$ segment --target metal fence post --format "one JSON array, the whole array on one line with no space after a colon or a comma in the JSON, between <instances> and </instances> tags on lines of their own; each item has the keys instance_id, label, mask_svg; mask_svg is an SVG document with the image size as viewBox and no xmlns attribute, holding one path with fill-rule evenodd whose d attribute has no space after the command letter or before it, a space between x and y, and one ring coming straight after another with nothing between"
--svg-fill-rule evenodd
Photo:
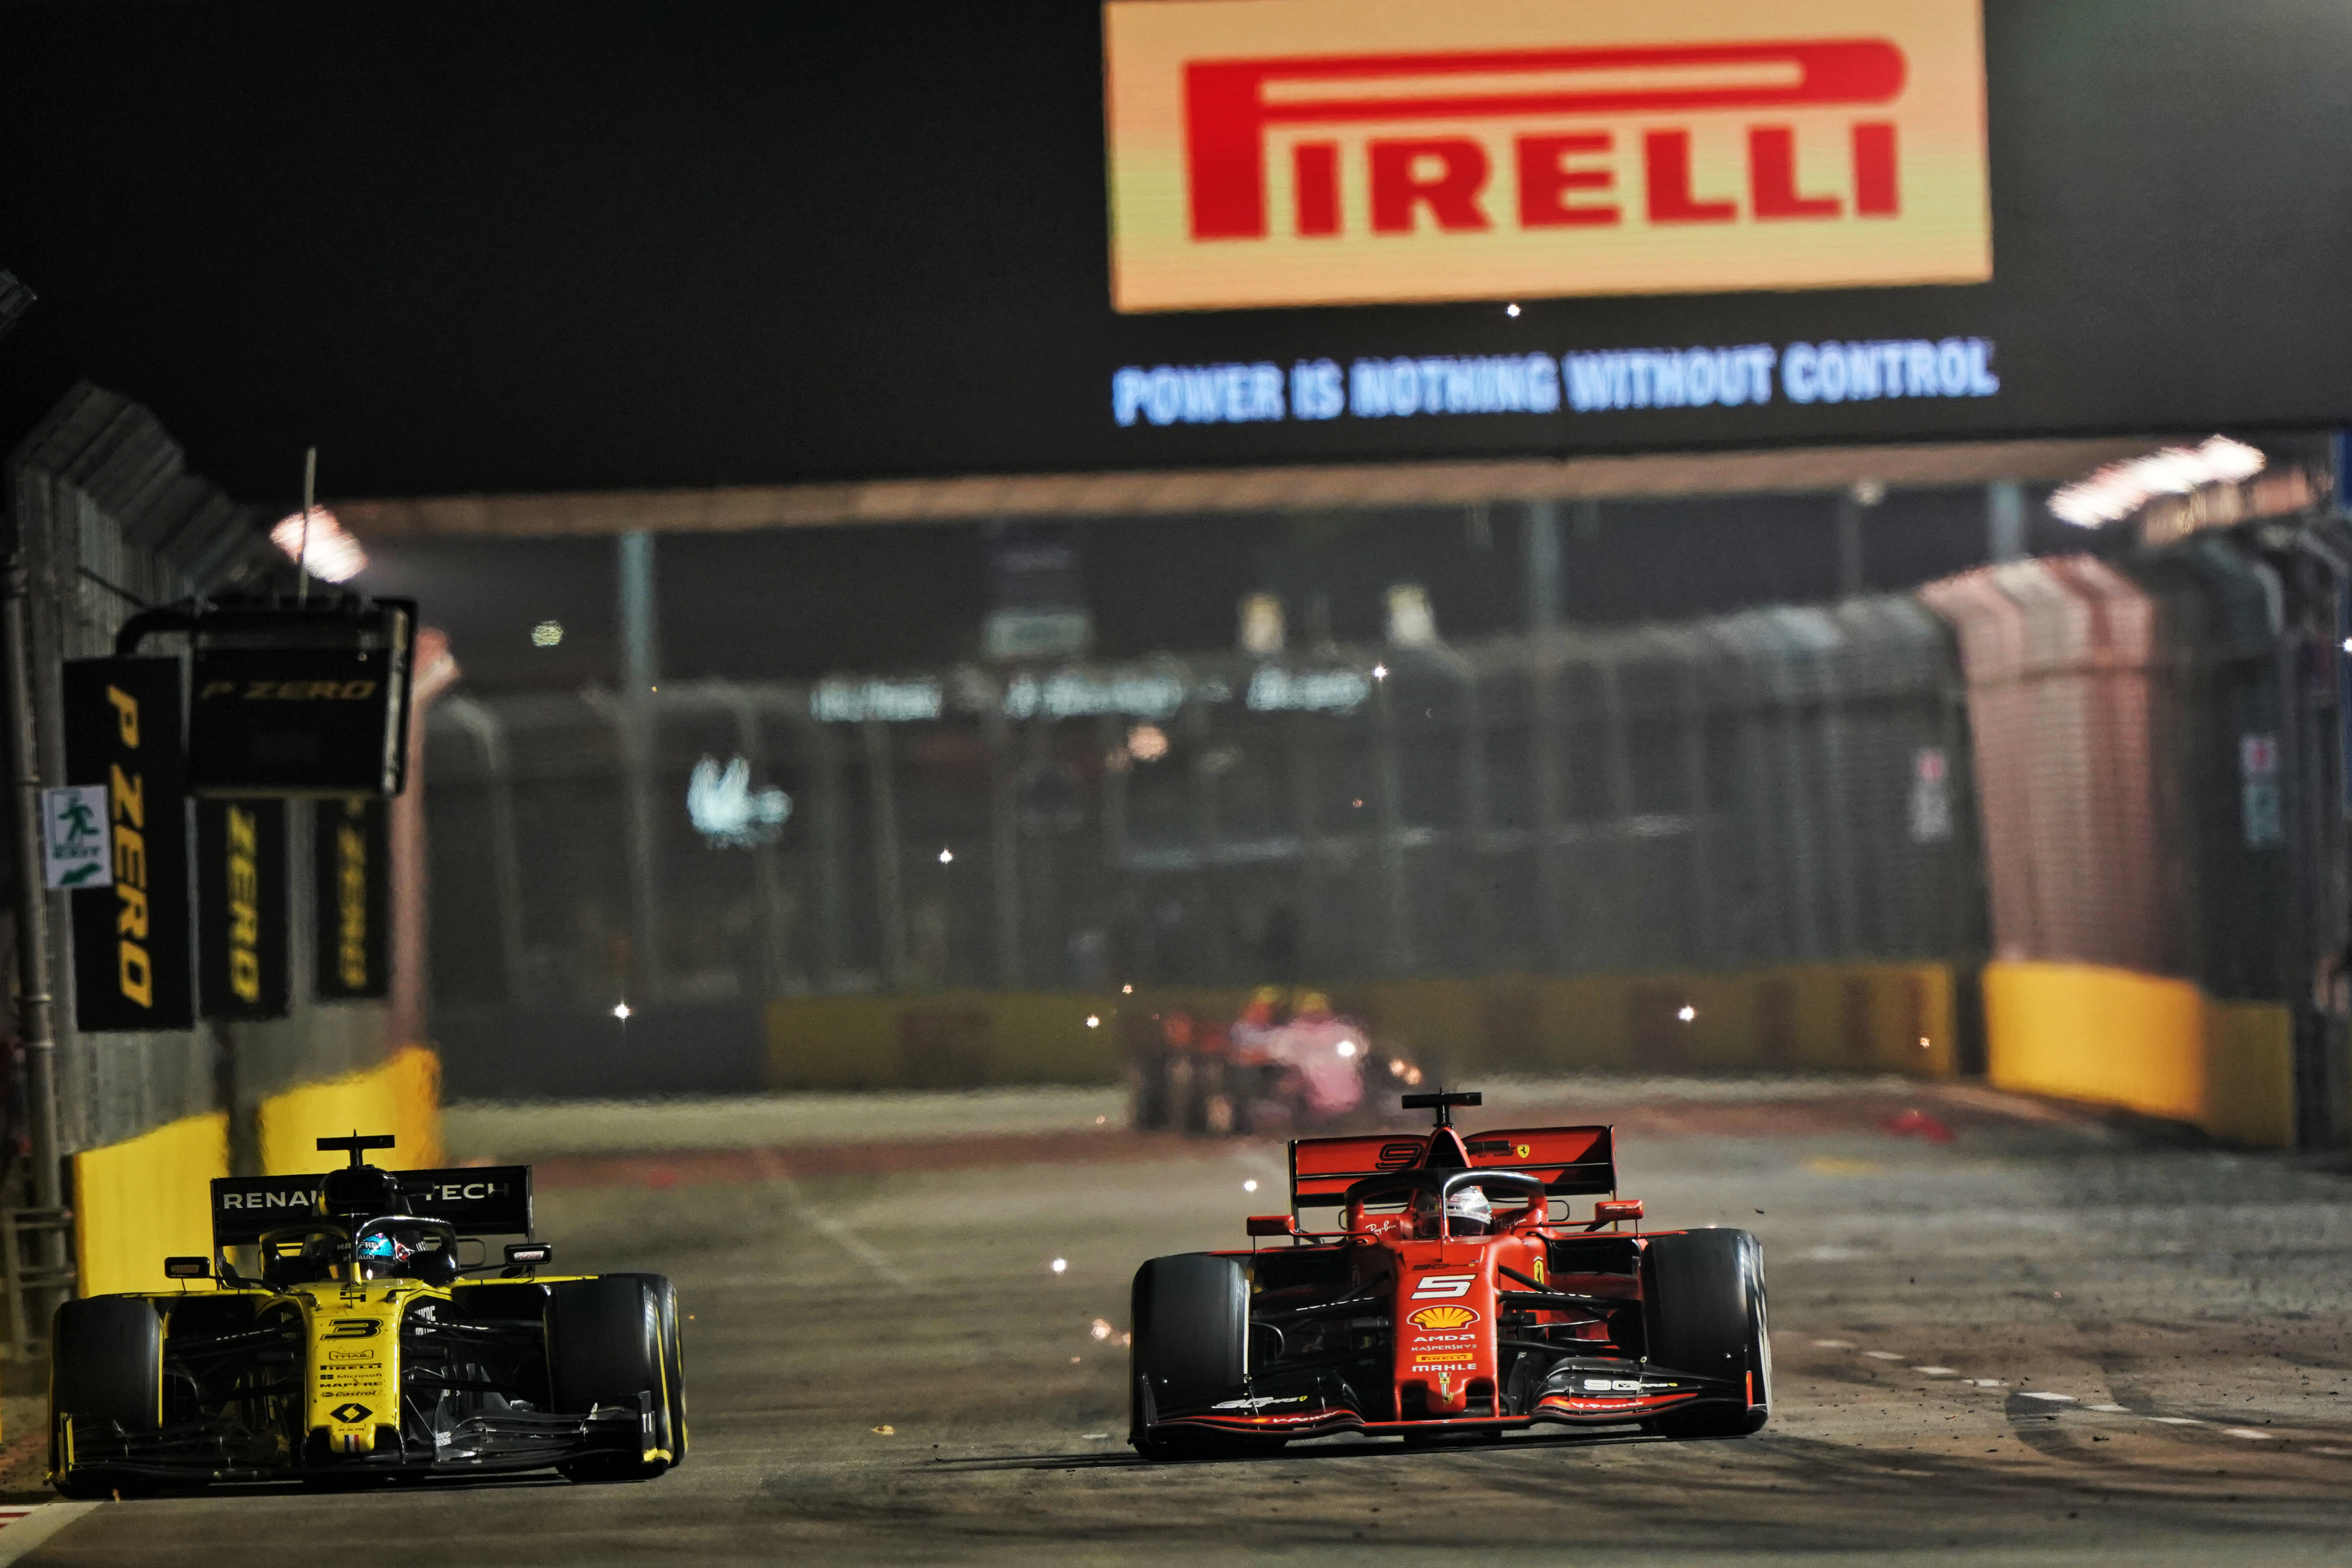
<instances>
[{"instance_id":1,"label":"metal fence post","mask_svg":"<svg viewBox=\"0 0 2352 1568\"><path fill-rule=\"evenodd\" d=\"M1719 961L1714 911L1717 895L1715 868L1716 850L1706 756L1707 706L1696 653L1686 639L1677 638L1674 646L1681 713L1679 748L1689 822L1690 962L1704 964Z\"/></svg>"},{"instance_id":2,"label":"metal fence post","mask_svg":"<svg viewBox=\"0 0 2352 1568\"><path fill-rule=\"evenodd\" d=\"M1293 711L1285 724L1290 789L1291 815L1299 847L1297 867L1296 893L1298 909L1298 962L1302 973L1320 973L1327 957L1321 907L1320 860L1323 853L1318 805L1313 716L1305 711Z\"/></svg>"},{"instance_id":3,"label":"metal fence post","mask_svg":"<svg viewBox=\"0 0 2352 1568\"><path fill-rule=\"evenodd\" d=\"M1496 962L1496 931L1494 883L1485 858L1488 850L1490 787L1485 718L1479 686L1480 669L1472 660L1450 649L1444 651L1448 666L1461 681L1460 722L1461 856L1470 873L1470 941L1474 967L1491 968Z\"/></svg>"},{"instance_id":4,"label":"metal fence post","mask_svg":"<svg viewBox=\"0 0 2352 1568\"><path fill-rule=\"evenodd\" d=\"M1217 867L1221 825L1215 770L1212 763L1213 733L1207 702L1188 695L1184 714L1192 751L1187 780L1190 824L1196 850L1195 894L1191 913L1202 933L1207 976L1222 980L1229 976L1230 949L1229 933L1216 893L1218 882ZM1192 683L1187 675L1188 693Z\"/></svg>"},{"instance_id":5,"label":"metal fence post","mask_svg":"<svg viewBox=\"0 0 2352 1568\"><path fill-rule=\"evenodd\" d=\"M843 944L848 918L846 895L845 782L841 747L834 729L811 716L805 721L814 764L815 784L812 832L817 897L816 939L820 984L828 991L839 990L843 984L846 962Z\"/></svg>"},{"instance_id":6,"label":"metal fence post","mask_svg":"<svg viewBox=\"0 0 2352 1568\"><path fill-rule=\"evenodd\" d=\"M1609 818L1595 837L1593 862L1607 870L1605 876L1586 878L1580 889L1580 901L1586 906L1585 929L1594 939L1606 939L1601 962L1612 965L1630 965L1639 962L1635 952L1626 946L1638 929L1629 922L1611 919L1594 892L1620 882L1636 860L1636 846L1631 836L1635 803L1630 726L1624 704L1619 656L1603 650L1595 660L1602 712Z\"/></svg>"},{"instance_id":7,"label":"metal fence post","mask_svg":"<svg viewBox=\"0 0 2352 1568\"><path fill-rule=\"evenodd\" d=\"M2012 480L1991 481L1986 488L1986 503L1988 558L1996 563L2021 560L2026 556L2024 489L2021 484Z\"/></svg>"},{"instance_id":8,"label":"metal fence post","mask_svg":"<svg viewBox=\"0 0 2352 1568\"><path fill-rule=\"evenodd\" d=\"M58 1108L51 931L58 899L46 889L42 823L40 746L36 715L32 640L28 621L29 577L24 491L44 481L30 477L22 481L11 512L8 552L0 564L0 657L5 657L17 888L18 1029L26 1066L27 1121L32 1167L32 1209L0 1215L0 1245L5 1243L13 1347L21 1354L44 1339L53 1304L74 1289L73 1264L65 1239ZM33 1242L29 1265L20 1257L19 1232Z\"/></svg>"},{"instance_id":9,"label":"metal fence post","mask_svg":"<svg viewBox=\"0 0 2352 1568\"><path fill-rule=\"evenodd\" d=\"M1555 969L1567 969L1570 958L1564 835L1565 773L1558 697L1560 667L1554 649L1539 643L1533 648L1529 668L1529 715L1538 922L1542 962Z\"/></svg>"},{"instance_id":10,"label":"metal fence post","mask_svg":"<svg viewBox=\"0 0 2352 1568\"><path fill-rule=\"evenodd\" d=\"M990 763L991 875L994 932L994 964L1000 987L1018 990L1023 983L1022 920L1023 907L1016 777L1020 767L1013 754L1013 738L1002 701L992 697L982 724Z\"/></svg>"},{"instance_id":11,"label":"metal fence post","mask_svg":"<svg viewBox=\"0 0 2352 1568\"><path fill-rule=\"evenodd\" d=\"M756 916L760 936L758 967L764 999L782 994L787 967L782 892L775 842L769 840L754 844L751 852ZM757 697L751 691L732 681L720 683L717 690L734 716L739 753L745 759L755 779L767 778L767 759Z\"/></svg>"},{"instance_id":12,"label":"metal fence post","mask_svg":"<svg viewBox=\"0 0 2352 1568\"><path fill-rule=\"evenodd\" d=\"M908 984L908 956L903 868L895 793L893 744L887 721L876 718L862 721L873 825L877 910L880 917L885 982L892 989L903 988Z\"/></svg>"},{"instance_id":13,"label":"metal fence post","mask_svg":"<svg viewBox=\"0 0 2352 1568\"><path fill-rule=\"evenodd\" d=\"M583 694L590 706L603 712L613 727L621 767L625 848L629 863L628 899L630 912L630 979L646 999L660 999L667 986L660 957L660 924L655 853L656 821L649 778L654 720L649 701L643 693L616 698L598 690Z\"/></svg>"},{"instance_id":14,"label":"metal fence post","mask_svg":"<svg viewBox=\"0 0 2352 1568\"><path fill-rule=\"evenodd\" d=\"M528 1001L522 921L522 898L509 764L502 724L492 709L470 697L453 696L444 700L443 708L474 739L482 765L491 828L493 889L500 949L501 973L509 1005L522 1005Z\"/></svg>"},{"instance_id":15,"label":"metal fence post","mask_svg":"<svg viewBox=\"0 0 2352 1568\"><path fill-rule=\"evenodd\" d=\"M1382 933L1381 967L1390 974L1410 973L1414 965L1410 887L1405 861L1402 768L1391 679L1374 679L1373 693L1378 860L1381 882Z\"/></svg>"}]
</instances>

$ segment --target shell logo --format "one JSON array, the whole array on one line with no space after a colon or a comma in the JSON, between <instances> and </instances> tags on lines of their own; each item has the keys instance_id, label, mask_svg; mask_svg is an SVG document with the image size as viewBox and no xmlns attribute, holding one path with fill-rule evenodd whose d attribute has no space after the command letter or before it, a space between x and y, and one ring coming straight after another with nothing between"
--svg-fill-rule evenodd
<instances>
[{"instance_id":1,"label":"shell logo","mask_svg":"<svg viewBox=\"0 0 2352 1568\"><path fill-rule=\"evenodd\" d=\"M1458 1306L1435 1306L1422 1309L1410 1314L1407 1321L1413 1325L1423 1330L1435 1331L1458 1329L1477 1321L1479 1314L1473 1309Z\"/></svg>"}]
</instances>

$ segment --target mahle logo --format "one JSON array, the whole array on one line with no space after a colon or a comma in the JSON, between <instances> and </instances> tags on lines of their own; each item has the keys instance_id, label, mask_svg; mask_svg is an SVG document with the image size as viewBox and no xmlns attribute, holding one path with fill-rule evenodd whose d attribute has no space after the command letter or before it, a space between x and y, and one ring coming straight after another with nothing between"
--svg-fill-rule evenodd
<instances>
[{"instance_id":1,"label":"mahle logo","mask_svg":"<svg viewBox=\"0 0 2352 1568\"><path fill-rule=\"evenodd\" d=\"M1767 9L1732 0L1686 0L1673 6L1606 0L1111 0L1106 17L1115 304L1132 311L1267 305L1984 281L1990 274L1980 19L1976 0L1793 0Z\"/></svg>"}]
</instances>

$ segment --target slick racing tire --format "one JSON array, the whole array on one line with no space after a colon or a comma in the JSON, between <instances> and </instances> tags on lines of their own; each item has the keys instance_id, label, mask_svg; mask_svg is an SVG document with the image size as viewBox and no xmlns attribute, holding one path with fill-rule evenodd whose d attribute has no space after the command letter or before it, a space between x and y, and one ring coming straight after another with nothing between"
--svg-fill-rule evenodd
<instances>
[{"instance_id":1,"label":"slick racing tire","mask_svg":"<svg viewBox=\"0 0 2352 1568\"><path fill-rule=\"evenodd\" d=\"M671 1455L671 1468L685 1462L689 1442L677 1293L674 1285L663 1275L641 1274L608 1276L639 1279L655 1296L658 1306Z\"/></svg>"},{"instance_id":2,"label":"slick racing tire","mask_svg":"<svg viewBox=\"0 0 2352 1568\"><path fill-rule=\"evenodd\" d=\"M622 1453L587 1455L557 1467L568 1479L580 1482L644 1480L661 1475L675 1460L662 1293L656 1290L657 1276L621 1275L553 1283L548 1310L549 1361L553 1410L585 1415L601 1405L639 1408L641 1394L649 1398L652 1431L649 1447L670 1454L669 1459Z\"/></svg>"},{"instance_id":3,"label":"slick racing tire","mask_svg":"<svg viewBox=\"0 0 2352 1568\"><path fill-rule=\"evenodd\" d=\"M1716 1403L1656 1418L1654 1429L1673 1438L1741 1436L1759 1431L1769 1418L1771 1365L1762 1250L1755 1236L1740 1229L1712 1229L1654 1237L1643 1252L1643 1307L1649 1361L1664 1371L1692 1373L1746 1388L1746 1403Z\"/></svg>"},{"instance_id":4,"label":"slick racing tire","mask_svg":"<svg viewBox=\"0 0 2352 1568\"><path fill-rule=\"evenodd\" d=\"M100 1297L64 1302L55 1316L51 1345L52 1474L56 1489L68 1499L85 1500L145 1493L157 1489L153 1479L120 1474L98 1466L79 1464L68 1470L59 1439L68 1416L85 1432L118 1426L127 1434L150 1434L163 1427L163 1324L152 1302L141 1298Z\"/></svg>"},{"instance_id":5,"label":"slick racing tire","mask_svg":"<svg viewBox=\"0 0 2352 1568\"><path fill-rule=\"evenodd\" d=\"M1248 1289L1243 1269L1235 1260L1206 1254L1187 1254L1148 1260L1135 1276L1131 1299L1132 1346L1130 1362L1131 1444L1147 1457L1166 1458L1202 1454L1230 1447L1210 1435L1153 1437L1147 1428L1152 1414L1194 1411L1243 1395L1247 1373Z\"/></svg>"}]
</instances>

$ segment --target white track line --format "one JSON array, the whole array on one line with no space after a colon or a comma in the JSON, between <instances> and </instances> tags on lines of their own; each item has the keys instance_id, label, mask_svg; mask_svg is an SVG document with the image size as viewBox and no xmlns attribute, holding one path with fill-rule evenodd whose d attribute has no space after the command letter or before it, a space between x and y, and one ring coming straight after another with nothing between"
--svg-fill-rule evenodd
<instances>
[{"instance_id":1,"label":"white track line","mask_svg":"<svg viewBox=\"0 0 2352 1568\"><path fill-rule=\"evenodd\" d=\"M19 1518L7 1521L0 1531L0 1568L16 1562L87 1512L101 1505L94 1501L58 1501L39 1505Z\"/></svg>"},{"instance_id":2,"label":"white track line","mask_svg":"<svg viewBox=\"0 0 2352 1568\"><path fill-rule=\"evenodd\" d=\"M2208 1424L2195 1417L2146 1415L2113 1402L2083 1403L2075 1395L2052 1391L2019 1391L2016 1397L2041 1401L2055 1405L2072 1405L2084 1411L2130 1415L2161 1424L2180 1426L2200 1426ZM2266 1441L2278 1439L2280 1433L2246 1427L2216 1428L2222 1435L2244 1440ZM1916 1374L1936 1377L1956 1376L1955 1369L1932 1365L1913 1365L1908 1370ZM2000 1379L1960 1379L1961 1385L1992 1389L2006 1386ZM1853 1350L1852 1342L1837 1340L1816 1340L1811 1342L1818 1348ZM1879 1351L1860 1351L1862 1356L1883 1361L1899 1361L1907 1359L1894 1352ZM2352 1450L2335 1448L2315 1448L2307 1451L2352 1458Z\"/></svg>"},{"instance_id":3,"label":"white track line","mask_svg":"<svg viewBox=\"0 0 2352 1568\"><path fill-rule=\"evenodd\" d=\"M894 1280L899 1276L886 1258L864 1240L845 1222L809 1205L791 1175L779 1173L772 1177L795 1216L830 1239L877 1276Z\"/></svg>"}]
</instances>

